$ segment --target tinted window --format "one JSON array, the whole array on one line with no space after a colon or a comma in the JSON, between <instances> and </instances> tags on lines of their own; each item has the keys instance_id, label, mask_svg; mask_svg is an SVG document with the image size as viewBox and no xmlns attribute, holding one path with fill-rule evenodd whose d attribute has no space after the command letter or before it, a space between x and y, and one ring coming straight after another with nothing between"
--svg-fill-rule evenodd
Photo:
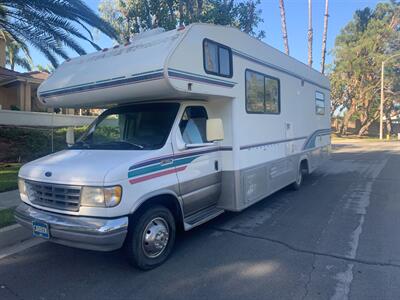
<instances>
[{"instance_id":1,"label":"tinted window","mask_svg":"<svg viewBox=\"0 0 400 300\"><path fill-rule=\"evenodd\" d=\"M325 96L324 94L320 92L316 92L315 96L316 104L316 114L323 115L325 114Z\"/></svg>"},{"instance_id":2,"label":"tinted window","mask_svg":"<svg viewBox=\"0 0 400 300\"><path fill-rule=\"evenodd\" d=\"M277 79L273 79L268 77L265 77L265 112L270 113L279 113L279 83Z\"/></svg>"},{"instance_id":3,"label":"tinted window","mask_svg":"<svg viewBox=\"0 0 400 300\"><path fill-rule=\"evenodd\" d=\"M224 48L220 48L219 51L220 72L222 75L229 76L230 74L230 51Z\"/></svg>"},{"instance_id":4,"label":"tinted window","mask_svg":"<svg viewBox=\"0 0 400 300\"><path fill-rule=\"evenodd\" d=\"M246 83L247 95L246 99L247 99L246 103L247 111L252 112L257 112L264 113L264 76L258 73L247 71L246 74Z\"/></svg>"},{"instance_id":5,"label":"tinted window","mask_svg":"<svg viewBox=\"0 0 400 300\"><path fill-rule=\"evenodd\" d=\"M206 70L210 71L211 72L218 73L218 59L219 61L218 54L218 48L216 44L205 40L204 45L204 52L205 66Z\"/></svg>"},{"instance_id":6,"label":"tinted window","mask_svg":"<svg viewBox=\"0 0 400 300\"><path fill-rule=\"evenodd\" d=\"M248 113L269 113L276 114L280 113L280 86L279 79L275 78L250 70L246 70L245 76L246 86L246 109Z\"/></svg>"},{"instance_id":7,"label":"tinted window","mask_svg":"<svg viewBox=\"0 0 400 300\"><path fill-rule=\"evenodd\" d=\"M203 43L204 67L206 72L211 74L226 77L232 77L232 54L230 48L212 41L206 39Z\"/></svg>"},{"instance_id":8,"label":"tinted window","mask_svg":"<svg viewBox=\"0 0 400 300\"><path fill-rule=\"evenodd\" d=\"M186 144L196 144L207 143L206 132L207 113L204 107L198 106L193 106L186 108L179 125L181 134L183 139Z\"/></svg>"},{"instance_id":9,"label":"tinted window","mask_svg":"<svg viewBox=\"0 0 400 300\"><path fill-rule=\"evenodd\" d=\"M72 148L87 149L109 149L134 150L157 149L163 146L168 136L180 105L176 103L154 103L152 104L141 104L111 109L103 113Z\"/></svg>"}]
</instances>

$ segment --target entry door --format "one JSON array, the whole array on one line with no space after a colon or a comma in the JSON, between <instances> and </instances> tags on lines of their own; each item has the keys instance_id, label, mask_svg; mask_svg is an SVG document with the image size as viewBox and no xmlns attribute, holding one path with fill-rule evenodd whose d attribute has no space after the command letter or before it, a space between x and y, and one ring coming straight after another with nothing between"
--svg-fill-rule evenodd
<instances>
[{"instance_id":1,"label":"entry door","mask_svg":"<svg viewBox=\"0 0 400 300\"><path fill-rule=\"evenodd\" d=\"M220 155L217 144L208 143L206 137L206 122L208 117L205 107L201 106L187 106L183 113L176 133L176 137L174 145L174 164L176 168L180 191L183 200L184 212L186 217L210 206L216 205L221 189L221 168Z\"/></svg>"}]
</instances>

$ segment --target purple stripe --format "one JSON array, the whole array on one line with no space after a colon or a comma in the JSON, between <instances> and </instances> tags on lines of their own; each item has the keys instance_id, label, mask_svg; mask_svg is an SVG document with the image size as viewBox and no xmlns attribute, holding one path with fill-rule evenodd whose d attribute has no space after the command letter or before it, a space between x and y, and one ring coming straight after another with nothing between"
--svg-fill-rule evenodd
<instances>
[{"instance_id":1,"label":"purple stripe","mask_svg":"<svg viewBox=\"0 0 400 300\"><path fill-rule=\"evenodd\" d=\"M304 139L305 139L308 137L306 136L302 137L301 137L289 139L279 140L270 142L266 142L262 143L248 145L242 146L241 145L240 150L243 150L258 147L270 145L283 143L293 141Z\"/></svg>"},{"instance_id":2,"label":"purple stripe","mask_svg":"<svg viewBox=\"0 0 400 300\"><path fill-rule=\"evenodd\" d=\"M232 87L236 84L232 83L228 83L206 78L201 77L194 75L190 75L179 73L172 71L168 71L168 75L175 78L180 79L186 79L201 82L211 84L228 87Z\"/></svg>"},{"instance_id":3,"label":"purple stripe","mask_svg":"<svg viewBox=\"0 0 400 300\"><path fill-rule=\"evenodd\" d=\"M181 158L195 155L202 154L210 153L220 151L231 151L233 147L223 147L224 149L219 148L217 147L218 148L207 149L199 151L184 152L176 155L172 154L173 155L167 155L143 161L134 165L129 168L129 171L134 169L137 168L142 167L153 164L158 163L165 159L171 158L172 159Z\"/></svg>"},{"instance_id":4,"label":"purple stripe","mask_svg":"<svg viewBox=\"0 0 400 300\"><path fill-rule=\"evenodd\" d=\"M101 83L73 88L67 88L62 90L51 92L44 92L39 95L41 97L49 97L53 96L83 92L94 90L101 89L118 86L125 85L142 82L155 80L163 78L163 72L159 72L155 73L142 75L124 79Z\"/></svg>"}]
</instances>

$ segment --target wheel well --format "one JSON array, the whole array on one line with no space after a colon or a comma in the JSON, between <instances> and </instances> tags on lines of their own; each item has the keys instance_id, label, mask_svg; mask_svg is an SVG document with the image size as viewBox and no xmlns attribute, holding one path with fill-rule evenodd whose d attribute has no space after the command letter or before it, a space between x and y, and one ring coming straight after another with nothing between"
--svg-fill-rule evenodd
<instances>
[{"instance_id":1,"label":"wheel well","mask_svg":"<svg viewBox=\"0 0 400 300\"><path fill-rule=\"evenodd\" d=\"M176 222L177 227L181 227L181 225L183 229L183 218L182 214L181 207L178 200L175 196L168 194L161 194L163 195L158 195L150 198L143 202L135 211L132 216L134 217L141 214L145 211L151 206L160 205L164 206L170 210L174 217Z\"/></svg>"},{"instance_id":2,"label":"wheel well","mask_svg":"<svg viewBox=\"0 0 400 300\"><path fill-rule=\"evenodd\" d=\"M303 159L302 161L301 159L300 165L300 169L301 169L303 173L308 174L309 172L308 160L307 159Z\"/></svg>"}]
</instances>

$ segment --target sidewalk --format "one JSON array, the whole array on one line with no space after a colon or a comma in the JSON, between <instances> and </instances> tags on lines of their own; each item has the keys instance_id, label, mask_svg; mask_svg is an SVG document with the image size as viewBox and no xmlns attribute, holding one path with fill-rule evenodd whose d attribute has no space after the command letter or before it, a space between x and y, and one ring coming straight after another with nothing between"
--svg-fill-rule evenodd
<instances>
[{"instance_id":1,"label":"sidewalk","mask_svg":"<svg viewBox=\"0 0 400 300\"><path fill-rule=\"evenodd\" d=\"M20 198L18 190L11 190L13 191L4 192L0 193L0 210L4 209L18 206L19 202L20 202Z\"/></svg>"}]
</instances>

